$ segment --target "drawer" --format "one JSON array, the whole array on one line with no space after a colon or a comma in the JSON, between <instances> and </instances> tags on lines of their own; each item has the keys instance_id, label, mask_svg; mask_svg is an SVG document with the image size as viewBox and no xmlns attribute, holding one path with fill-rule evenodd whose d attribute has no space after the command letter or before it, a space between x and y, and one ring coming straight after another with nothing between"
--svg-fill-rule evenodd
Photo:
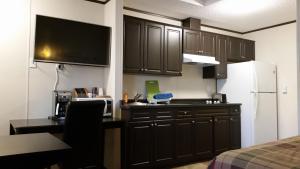
<instances>
[{"instance_id":1,"label":"drawer","mask_svg":"<svg viewBox=\"0 0 300 169\"><path fill-rule=\"evenodd\" d=\"M169 110L158 110L154 112L155 119L161 120L162 119L173 119L174 117L174 112Z\"/></svg>"},{"instance_id":2,"label":"drawer","mask_svg":"<svg viewBox=\"0 0 300 169\"><path fill-rule=\"evenodd\" d=\"M189 118L193 117L193 112L190 110L178 110L176 113L176 118Z\"/></svg>"},{"instance_id":3,"label":"drawer","mask_svg":"<svg viewBox=\"0 0 300 169\"><path fill-rule=\"evenodd\" d=\"M142 110L138 111L135 111L131 112L130 117L130 121L146 121L151 120L153 119L150 111L149 110L145 110L141 111Z\"/></svg>"},{"instance_id":4,"label":"drawer","mask_svg":"<svg viewBox=\"0 0 300 169\"><path fill-rule=\"evenodd\" d=\"M195 116L197 117L201 116L214 115L225 115L229 114L229 109L227 108L209 108L211 109L205 108L207 109L200 109L195 111Z\"/></svg>"}]
</instances>

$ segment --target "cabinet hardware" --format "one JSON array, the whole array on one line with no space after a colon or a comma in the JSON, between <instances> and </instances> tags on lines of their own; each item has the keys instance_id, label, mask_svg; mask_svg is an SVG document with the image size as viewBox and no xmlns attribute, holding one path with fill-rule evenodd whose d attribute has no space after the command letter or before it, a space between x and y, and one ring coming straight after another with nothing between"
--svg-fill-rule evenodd
<instances>
[{"instance_id":1,"label":"cabinet hardware","mask_svg":"<svg viewBox=\"0 0 300 169\"><path fill-rule=\"evenodd\" d=\"M232 121L235 119L231 118L229 119Z\"/></svg>"},{"instance_id":2,"label":"cabinet hardware","mask_svg":"<svg viewBox=\"0 0 300 169\"><path fill-rule=\"evenodd\" d=\"M241 56L241 58L247 58L245 56Z\"/></svg>"},{"instance_id":3,"label":"cabinet hardware","mask_svg":"<svg viewBox=\"0 0 300 169\"><path fill-rule=\"evenodd\" d=\"M144 69L144 71L148 71L148 69Z\"/></svg>"},{"instance_id":4,"label":"cabinet hardware","mask_svg":"<svg viewBox=\"0 0 300 169\"><path fill-rule=\"evenodd\" d=\"M235 112L238 112L238 109L234 109Z\"/></svg>"},{"instance_id":5,"label":"cabinet hardware","mask_svg":"<svg viewBox=\"0 0 300 169\"><path fill-rule=\"evenodd\" d=\"M154 126L157 126L157 123L155 123Z\"/></svg>"},{"instance_id":6,"label":"cabinet hardware","mask_svg":"<svg viewBox=\"0 0 300 169\"><path fill-rule=\"evenodd\" d=\"M214 122L212 121L214 120L209 120L210 123Z\"/></svg>"},{"instance_id":7,"label":"cabinet hardware","mask_svg":"<svg viewBox=\"0 0 300 169\"><path fill-rule=\"evenodd\" d=\"M149 125L153 127L155 125L153 123Z\"/></svg>"},{"instance_id":8,"label":"cabinet hardware","mask_svg":"<svg viewBox=\"0 0 300 169\"><path fill-rule=\"evenodd\" d=\"M218 122L218 119L217 118L213 121Z\"/></svg>"},{"instance_id":9,"label":"cabinet hardware","mask_svg":"<svg viewBox=\"0 0 300 169\"><path fill-rule=\"evenodd\" d=\"M143 67L142 69L141 67L140 71L144 71Z\"/></svg>"},{"instance_id":10,"label":"cabinet hardware","mask_svg":"<svg viewBox=\"0 0 300 169\"><path fill-rule=\"evenodd\" d=\"M192 121L192 123L195 123L195 121Z\"/></svg>"},{"instance_id":11,"label":"cabinet hardware","mask_svg":"<svg viewBox=\"0 0 300 169\"><path fill-rule=\"evenodd\" d=\"M184 112L185 115L187 115L187 112Z\"/></svg>"}]
</instances>

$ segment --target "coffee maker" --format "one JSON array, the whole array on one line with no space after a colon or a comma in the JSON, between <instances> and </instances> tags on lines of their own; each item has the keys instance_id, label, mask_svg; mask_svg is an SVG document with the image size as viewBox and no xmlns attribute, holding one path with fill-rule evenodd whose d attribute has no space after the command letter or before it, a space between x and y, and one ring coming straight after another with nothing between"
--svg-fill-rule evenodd
<instances>
[{"instance_id":1,"label":"coffee maker","mask_svg":"<svg viewBox=\"0 0 300 169\"><path fill-rule=\"evenodd\" d=\"M53 91L53 118L56 119L64 119L66 114L67 108L68 103L72 100L72 92L70 91L59 91L55 90L57 91Z\"/></svg>"}]
</instances>

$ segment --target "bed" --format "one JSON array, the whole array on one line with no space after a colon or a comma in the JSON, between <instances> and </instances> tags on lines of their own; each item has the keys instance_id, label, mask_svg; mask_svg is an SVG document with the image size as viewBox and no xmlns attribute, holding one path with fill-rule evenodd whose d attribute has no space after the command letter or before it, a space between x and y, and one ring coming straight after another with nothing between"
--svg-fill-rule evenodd
<instances>
[{"instance_id":1,"label":"bed","mask_svg":"<svg viewBox=\"0 0 300 169\"><path fill-rule=\"evenodd\" d=\"M300 136L290 138L255 146L236 150L229 151L221 154L214 159L209 165L208 169L300 169Z\"/></svg>"}]
</instances>

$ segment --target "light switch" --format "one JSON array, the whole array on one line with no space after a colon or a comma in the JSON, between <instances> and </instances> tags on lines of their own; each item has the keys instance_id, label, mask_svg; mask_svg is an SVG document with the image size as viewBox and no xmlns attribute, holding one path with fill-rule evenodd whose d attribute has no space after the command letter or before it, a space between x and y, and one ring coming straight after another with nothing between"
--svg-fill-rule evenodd
<instances>
[{"instance_id":1,"label":"light switch","mask_svg":"<svg viewBox=\"0 0 300 169\"><path fill-rule=\"evenodd\" d=\"M288 90L288 87L285 85L284 85L282 90L282 94L287 94Z\"/></svg>"}]
</instances>

